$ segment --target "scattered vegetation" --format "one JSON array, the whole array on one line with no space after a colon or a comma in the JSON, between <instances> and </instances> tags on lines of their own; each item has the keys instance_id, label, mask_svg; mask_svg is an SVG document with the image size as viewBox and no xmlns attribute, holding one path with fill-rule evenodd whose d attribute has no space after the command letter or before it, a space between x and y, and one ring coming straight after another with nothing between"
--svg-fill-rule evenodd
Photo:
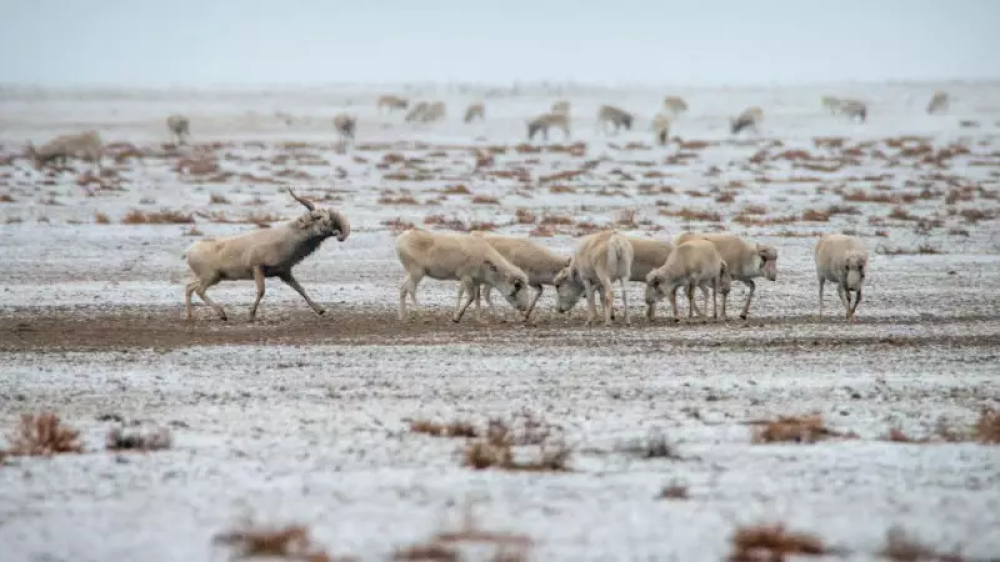
<instances>
[{"instance_id":1,"label":"scattered vegetation","mask_svg":"<svg viewBox=\"0 0 1000 562\"><path fill-rule=\"evenodd\" d=\"M962 562L963 558L957 554L941 554L910 536L901 527L891 527L887 533L885 546L879 554L883 557L896 562Z\"/></svg>"},{"instance_id":2,"label":"scattered vegetation","mask_svg":"<svg viewBox=\"0 0 1000 562\"><path fill-rule=\"evenodd\" d=\"M471 200L472 204L481 204L498 205L500 204L500 200L494 196L482 194L478 194L473 196Z\"/></svg>"},{"instance_id":3,"label":"scattered vegetation","mask_svg":"<svg viewBox=\"0 0 1000 562\"><path fill-rule=\"evenodd\" d=\"M459 562L466 559L461 556L461 546L485 545L494 547L492 555L488 560L492 562L527 562L529 550L533 547L533 541L525 535L503 532L482 530L477 524L468 510L461 527L456 530L442 530L435 533L427 539L419 543L396 549L391 559L395 561L418 561Z\"/></svg>"},{"instance_id":4,"label":"scattered vegetation","mask_svg":"<svg viewBox=\"0 0 1000 562\"><path fill-rule=\"evenodd\" d=\"M926 243L914 248L892 247L881 245L875 249L878 254L890 256L911 255L937 255L946 253L946 252Z\"/></svg>"},{"instance_id":5,"label":"scattered vegetation","mask_svg":"<svg viewBox=\"0 0 1000 562\"><path fill-rule=\"evenodd\" d=\"M9 194L4 193L6 194L0 194L0 203L10 203L14 202L14 201L13 197Z\"/></svg>"},{"instance_id":6,"label":"scattered vegetation","mask_svg":"<svg viewBox=\"0 0 1000 562\"><path fill-rule=\"evenodd\" d=\"M813 443L830 438L850 438L855 436L848 434L843 434L826 427L823 416L818 413L800 416L783 416L773 420L751 423L759 426L754 433L753 442L758 443L793 442L802 443Z\"/></svg>"},{"instance_id":7,"label":"scattered vegetation","mask_svg":"<svg viewBox=\"0 0 1000 562\"><path fill-rule=\"evenodd\" d=\"M330 556L322 547L315 544L309 534L308 528L303 525L289 525L284 527L272 528L257 525L247 521L239 528L215 536L212 542L229 546L232 550L232 559L240 559L265 557L306 562L354 562L354 558Z\"/></svg>"},{"instance_id":8,"label":"scattered vegetation","mask_svg":"<svg viewBox=\"0 0 1000 562\"><path fill-rule=\"evenodd\" d=\"M397 235L407 230L415 227L415 225L411 222L398 217L391 219L383 220L381 224L388 227L393 234Z\"/></svg>"},{"instance_id":9,"label":"scattered vegetation","mask_svg":"<svg viewBox=\"0 0 1000 562\"><path fill-rule=\"evenodd\" d=\"M94 215L94 223L103 225L110 224L110 219L106 213L100 212L96 212Z\"/></svg>"},{"instance_id":10,"label":"scattered vegetation","mask_svg":"<svg viewBox=\"0 0 1000 562\"><path fill-rule=\"evenodd\" d=\"M127 430L119 426L109 428L106 438L106 449L113 451L141 451L145 452L168 449L172 444L172 435L167 427L159 427L144 431L139 429Z\"/></svg>"},{"instance_id":11,"label":"scattered vegetation","mask_svg":"<svg viewBox=\"0 0 1000 562\"><path fill-rule=\"evenodd\" d=\"M210 194L209 204L230 204L230 200L224 196L219 194Z\"/></svg>"},{"instance_id":12,"label":"scattered vegetation","mask_svg":"<svg viewBox=\"0 0 1000 562\"><path fill-rule=\"evenodd\" d=\"M727 562L783 562L788 555L807 556L821 556L827 554L828 550L821 539L811 534L786 531L784 524L739 527L732 539L733 550Z\"/></svg>"},{"instance_id":13,"label":"scattered vegetation","mask_svg":"<svg viewBox=\"0 0 1000 562\"><path fill-rule=\"evenodd\" d=\"M39 414L23 414L20 421L13 434L9 436L10 445L5 454L12 456L50 456L58 454L77 454L83 452L83 446L79 440L79 432L62 423L57 414L50 412L46 412Z\"/></svg>"},{"instance_id":14,"label":"scattered vegetation","mask_svg":"<svg viewBox=\"0 0 1000 562\"><path fill-rule=\"evenodd\" d=\"M404 194L399 196L384 195L379 198L378 203L385 205L419 205L419 202L412 196L408 194Z\"/></svg>"},{"instance_id":15,"label":"scattered vegetation","mask_svg":"<svg viewBox=\"0 0 1000 562\"><path fill-rule=\"evenodd\" d=\"M677 451L675 445L668 440L665 434L661 432L655 431L645 437L634 439L625 443L620 449L622 452L645 459L659 459L682 460L681 456Z\"/></svg>"},{"instance_id":16,"label":"scattered vegetation","mask_svg":"<svg viewBox=\"0 0 1000 562\"><path fill-rule=\"evenodd\" d=\"M191 224L195 222L192 215L165 209L158 212L145 213L139 210L133 209L128 212L121 220L122 224L136 225L141 224Z\"/></svg>"},{"instance_id":17,"label":"scattered vegetation","mask_svg":"<svg viewBox=\"0 0 1000 562\"><path fill-rule=\"evenodd\" d=\"M470 442L463 451L463 465L478 470L493 468L511 471L568 471L567 464L572 451L561 439L554 437L555 428L527 414L520 414L510 423L496 419L490 420L482 437ZM526 460L515 447L529 446L535 450Z\"/></svg>"},{"instance_id":18,"label":"scattered vegetation","mask_svg":"<svg viewBox=\"0 0 1000 562\"><path fill-rule=\"evenodd\" d=\"M516 223L521 224L533 224L537 221L537 217L533 212L528 209L524 208L520 208L515 211L515 219Z\"/></svg>"},{"instance_id":19,"label":"scattered vegetation","mask_svg":"<svg viewBox=\"0 0 1000 562\"><path fill-rule=\"evenodd\" d=\"M672 484L664 487L661 491L658 496L659 499L663 499L684 500L689 499L689 492L687 487L679 484Z\"/></svg>"}]
</instances>

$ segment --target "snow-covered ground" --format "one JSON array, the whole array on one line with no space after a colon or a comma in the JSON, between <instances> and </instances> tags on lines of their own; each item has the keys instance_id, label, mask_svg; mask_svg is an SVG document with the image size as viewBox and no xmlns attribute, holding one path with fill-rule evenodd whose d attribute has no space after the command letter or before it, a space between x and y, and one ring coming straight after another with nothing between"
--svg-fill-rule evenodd
<instances>
[{"instance_id":1,"label":"snow-covered ground","mask_svg":"<svg viewBox=\"0 0 1000 562\"><path fill-rule=\"evenodd\" d=\"M535 540L532 560L722 560L737 525L782 522L850 552L835 559L874 560L889 528L898 524L940 551L960 549L974 559L1000 556L1000 447L973 443L915 444L885 441L891 427L917 438L933 434L940 421L969 426L984 407L1000 408L1000 84L965 83L780 89L512 91L411 90L412 99L444 99L450 111L443 123L407 125L400 115L377 115L373 101L386 90L362 86L252 91L89 91L0 88L0 427L5 435L25 412L52 410L84 434L88 454L10 459L0 469L0 560L222 560L210 539L246 510L269 523L304 522L330 551L376 561L428 535L470 502L484 527L527 534ZM395 319L401 270L394 255L392 224L432 227L479 225L528 236L568 255L576 235L610 225L635 233L668 238L686 229L729 230L778 248L778 282L759 280L749 321L684 325L644 320L641 285L631 286L633 326L583 328L583 303L569 316L555 315L551 288L541 298L537 324L449 322L454 284L424 280L418 322ZM291 289L271 281L256 325L245 324L253 283L220 284L209 291L231 314L225 325L199 303L193 325L181 321L185 247L199 238L243 231L300 213L286 186L342 211L352 219L352 234L344 243L330 241L295 270L304 286L330 313L317 318ZM464 441L409 432L410 419L463 419L478 424L526 410L561 428L574 450L566 473L475 471L460 465ZM833 290L827 290L827 317L819 321L812 253L817 234L848 231L866 238L873 253L858 324L847 325ZM110 146L100 183L87 178L88 164L41 174L22 156L23 146L86 127L97 128ZM752 444L750 420L821 411L830 427L859 437L813 444ZM108 416L173 427L174 446L168 451L117 455L102 451ZM562 97L573 102L573 137L524 145L524 121ZM675 119L670 147L657 147L647 126L667 93L684 96L691 110ZM594 115L603 102L637 112L636 129L611 138L596 133ZM856 97L870 102L869 122L860 125L823 112L820 95ZM683 460L640 458L627 445L654 432L676 443ZM730 136L727 118L755 104L767 114L760 135ZM164 118L175 111L191 116L194 147L169 148ZM332 115L347 110L360 117L357 145L342 151L331 125ZM131 211L189 216L194 223L128 224ZM927 116L923 107L937 88L955 96L947 113ZM464 106L481 98L487 103L486 122L462 123ZM670 483L688 487L687 501L656 498ZM737 285L729 308L733 316L747 293ZM217 166L202 174L183 170L206 161ZM477 150L494 158L477 169Z\"/></svg>"}]
</instances>

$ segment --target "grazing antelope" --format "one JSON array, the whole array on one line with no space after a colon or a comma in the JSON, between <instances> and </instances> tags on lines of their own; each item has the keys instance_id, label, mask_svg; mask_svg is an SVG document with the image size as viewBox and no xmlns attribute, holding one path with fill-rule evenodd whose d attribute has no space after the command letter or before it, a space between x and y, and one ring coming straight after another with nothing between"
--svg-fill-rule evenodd
<instances>
[{"instance_id":1,"label":"grazing antelope","mask_svg":"<svg viewBox=\"0 0 1000 562\"><path fill-rule=\"evenodd\" d=\"M170 130L172 140L176 139L176 144L181 145L186 144L186 139L190 137L189 120L186 116L176 114L168 117L166 122L169 132Z\"/></svg>"},{"instance_id":2,"label":"grazing antelope","mask_svg":"<svg viewBox=\"0 0 1000 562\"><path fill-rule=\"evenodd\" d=\"M675 117L688 111L688 106L682 97L669 95L664 98L664 107L670 115Z\"/></svg>"},{"instance_id":3,"label":"grazing antelope","mask_svg":"<svg viewBox=\"0 0 1000 562\"><path fill-rule=\"evenodd\" d=\"M334 117L333 122L335 129L344 141L354 141L356 129L357 124L357 120L355 116L344 113L340 113Z\"/></svg>"},{"instance_id":4,"label":"grazing antelope","mask_svg":"<svg viewBox=\"0 0 1000 562\"><path fill-rule=\"evenodd\" d=\"M544 140L548 141L550 128L555 127L562 130L565 139L569 139L570 133L569 115L563 113L545 113L531 120L527 124L529 142L534 138L535 134L541 132Z\"/></svg>"},{"instance_id":5,"label":"grazing antelope","mask_svg":"<svg viewBox=\"0 0 1000 562\"><path fill-rule=\"evenodd\" d=\"M394 95L381 95L377 101L377 108L380 114L383 113L383 109L387 107L389 114L397 110L407 110L409 103L408 99Z\"/></svg>"},{"instance_id":6,"label":"grazing antelope","mask_svg":"<svg viewBox=\"0 0 1000 562\"><path fill-rule=\"evenodd\" d=\"M936 91L932 97L928 105L926 110L928 114L933 114L942 112L947 110L950 105L950 98L949 94L943 91Z\"/></svg>"},{"instance_id":7,"label":"grazing antelope","mask_svg":"<svg viewBox=\"0 0 1000 562\"><path fill-rule=\"evenodd\" d=\"M609 105L603 105L599 108L598 115L598 126L605 132L607 132L608 124L615 126L612 134L618 134L621 128L625 128L627 130L631 130L634 119L633 114Z\"/></svg>"},{"instance_id":8,"label":"grazing antelope","mask_svg":"<svg viewBox=\"0 0 1000 562\"><path fill-rule=\"evenodd\" d=\"M478 102L469 105L465 111L464 120L465 123L469 123L476 119L484 121L485 119L485 106L483 102Z\"/></svg>"},{"instance_id":9,"label":"grazing antelope","mask_svg":"<svg viewBox=\"0 0 1000 562\"><path fill-rule=\"evenodd\" d=\"M760 124L763 118L763 110L757 106L753 106L746 109L738 116L734 119L730 117L731 133L734 135L747 128L752 128L758 135L760 131Z\"/></svg>"}]
</instances>

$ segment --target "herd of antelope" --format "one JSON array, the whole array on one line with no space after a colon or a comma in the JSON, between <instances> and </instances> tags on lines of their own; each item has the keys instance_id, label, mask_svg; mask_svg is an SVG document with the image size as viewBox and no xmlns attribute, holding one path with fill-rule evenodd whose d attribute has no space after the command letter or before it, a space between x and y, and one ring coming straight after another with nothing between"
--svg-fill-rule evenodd
<instances>
[{"instance_id":1,"label":"herd of antelope","mask_svg":"<svg viewBox=\"0 0 1000 562\"><path fill-rule=\"evenodd\" d=\"M754 277L776 280L777 249L727 234L684 233L671 242L631 237L611 230L582 238L571 256L561 256L526 238L493 235L485 233L443 234L412 227L397 238L395 250L406 273L399 295L399 316L405 320L407 296L415 306L417 285L423 277L460 282L453 319L457 322L474 300L478 314L481 287L492 312L491 289L495 289L528 320L545 284L556 287L558 312L568 312L585 293L588 303L588 325L596 320L595 295L600 294L606 324L614 320L614 282L620 283L626 323L628 319L627 280L646 284L647 315L652 321L657 301L669 297L677 320L676 290L683 288L688 296L688 315L704 315L695 304L694 291L700 287L707 301L709 289L713 297L713 318L718 316L716 300L721 296L723 319L732 280L744 282L750 291L740 317L746 319L754 290ZM323 241L334 236L343 243L351 233L347 216L333 209L317 209L314 204L291 193L309 212L286 224L266 230L198 241L186 250L187 263L196 277L185 290L186 315L191 320L191 297L195 293L225 321L227 313L204 293L222 280L254 279L258 292L250 316L252 321L264 293L264 278L277 277L301 295L318 315L326 311L310 299L292 274L292 268L319 248ZM833 281L850 322L860 301L869 256L863 240L851 236L829 234L821 238L814 250L822 316L824 284ZM38 169L74 157L101 164L102 141L96 130L60 136L40 147L28 143L27 153ZM378 112L406 111L406 122L434 122L446 118L444 101L420 101L411 107L408 99L386 94L377 100ZM571 102L559 99L544 113L527 121L529 140L539 134L547 140L550 127L560 129L567 138L570 133ZM689 109L681 97L667 96L650 126L660 144L668 143L671 120ZM633 129L635 114L604 104L598 110L598 124L607 134ZM864 122L869 114L865 102L824 96L821 104L831 112ZM760 107L749 107L729 122L732 135L747 129L758 130L764 114ZM186 144L191 135L189 118L172 114L165 123L176 144ZM345 138L354 139L358 119L342 112L333 118L334 128ZM926 109L928 113L940 113L948 107L949 95L936 91ZM486 109L484 102L468 105L463 121L485 120ZM536 291L532 299L527 292L529 286Z\"/></svg>"}]
</instances>

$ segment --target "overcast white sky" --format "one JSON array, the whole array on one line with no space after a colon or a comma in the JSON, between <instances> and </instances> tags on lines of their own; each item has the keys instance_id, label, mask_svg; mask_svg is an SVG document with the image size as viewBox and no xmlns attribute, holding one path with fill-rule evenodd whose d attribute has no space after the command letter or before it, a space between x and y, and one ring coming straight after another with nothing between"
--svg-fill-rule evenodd
<instances>
[{"instance_id":1,"label":"overcast white sky","mask_svg":"<svg viewBox=\"0 0 1000 562\"><path fill-rule=\"evenodd\" d=\"M903 80L1000 77L1000 0L615 0L486 0L0 0L0 83L145 85L275 84L355 82L482 81L504 84L516 80L574 80L584 82L641 82L683 85Z\"/></svg>"}]
</instances>

